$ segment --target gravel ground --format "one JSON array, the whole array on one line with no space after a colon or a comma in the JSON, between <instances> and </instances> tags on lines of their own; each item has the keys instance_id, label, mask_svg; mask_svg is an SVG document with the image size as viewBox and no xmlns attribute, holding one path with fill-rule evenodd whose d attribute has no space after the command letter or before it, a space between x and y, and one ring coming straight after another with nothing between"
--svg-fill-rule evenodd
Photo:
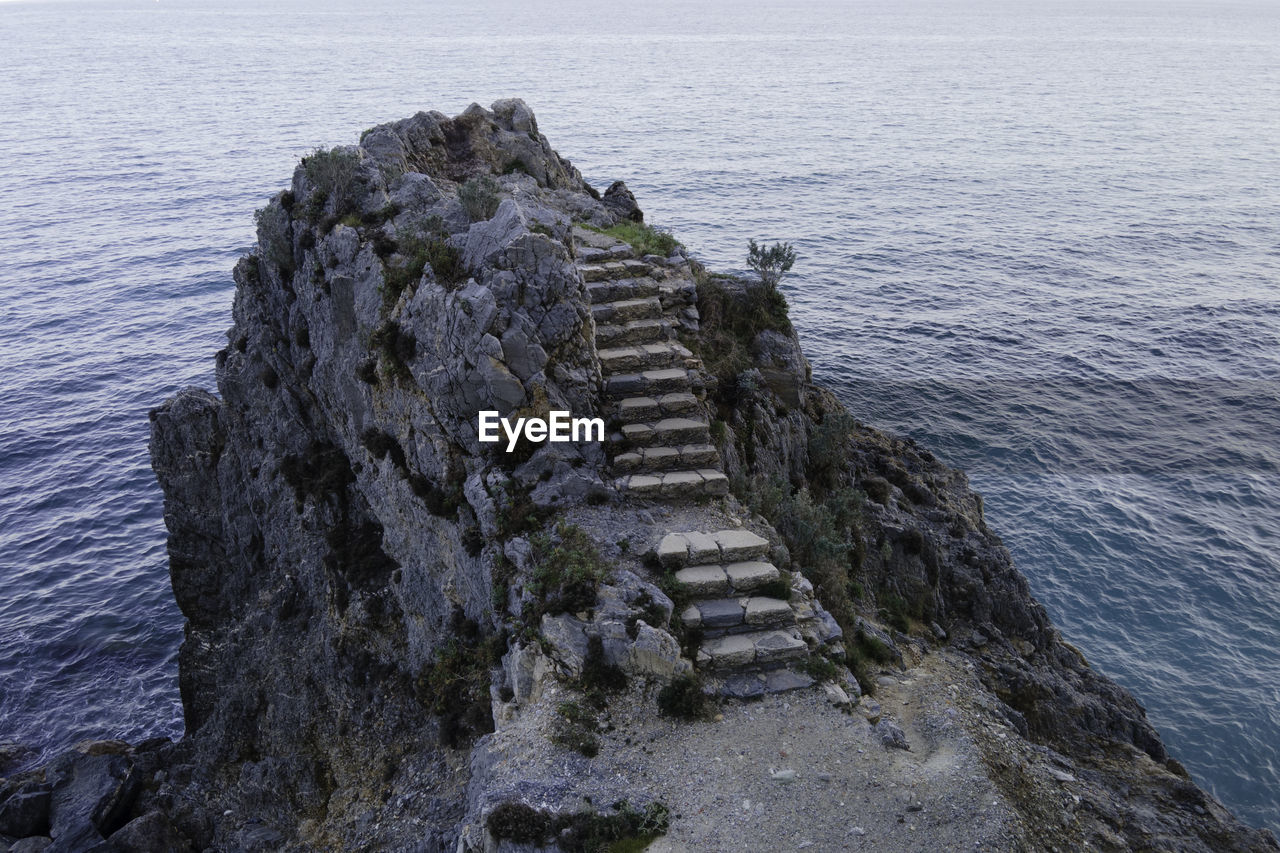
<instances>
[{"instance_id":1,"label":"gravel ground","mask_svg":"<svg viewBox=\"0 0 1280 853\"><path fill-rule=\"evenodd\" d=\"M653 686L636 686L611 700L603 719L610 730L600 736L600 754L591 760L548 741L559 720L558 705L575 696L561 685L549 684L540 701L522 710L493 736L482 761L487 788L540 808L569 811L626 800L641 806L657 798L671 808L670 833L649 847L655 853L809 850L1009 850L1022 846L1023 831L1015 811L987 777L974 738L991 718L953 703L969 673L962 661L932 654L908 672L884 676L876 697L884 717L901 727L911 749L889 748L865 716L869 700L851 713L835 708L820 687L773 696L751 703L725 702L710 721L682 722L658 717Z\"/></svg>"}]
</instances>

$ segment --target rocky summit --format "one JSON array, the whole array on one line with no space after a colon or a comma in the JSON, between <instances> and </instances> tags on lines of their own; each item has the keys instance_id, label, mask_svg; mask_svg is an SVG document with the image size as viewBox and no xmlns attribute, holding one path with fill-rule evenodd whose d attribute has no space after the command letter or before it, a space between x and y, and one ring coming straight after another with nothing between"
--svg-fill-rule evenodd
<instances>
[{"instance_id":1,"label":"rocky summit","mask_svg":"<svg viewBox=\"0 0 1280 853\"><path fill-rule=\"evenodd\" d=\"M217 358L217 393L188 388L152 412L152 464L163 489L173 592L187 621L178 672L187 733L180 742L90 742L44 766L13 773L0 784L0 851L330 850L482 851L1063 850L1278 850L1271 834L1246 827L1187 776L1129 694L1093 669L1050 623L960 474L914 444L864 426L812 378L776 282L710 273L668 233L651 226L621 181L600 193L550 147L525 103L509 99L450 118L434 111L365 131L358 145L314 151L257 217L257 246L235 266L234 323ZM511 419L601 418L605 440L481 442L479 412Z\"/></svg>"}]
</instances>

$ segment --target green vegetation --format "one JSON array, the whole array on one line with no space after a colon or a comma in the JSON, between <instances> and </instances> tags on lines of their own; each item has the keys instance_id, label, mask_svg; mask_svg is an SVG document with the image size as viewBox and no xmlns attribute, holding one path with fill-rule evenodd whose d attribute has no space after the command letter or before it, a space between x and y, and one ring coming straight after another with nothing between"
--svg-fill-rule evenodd
<instances>
[{"instance_id":1,"label":"green vegetation","mask_svg":"<svg viewBox=\"0 0 1280 853\"><path fill-rule=\"evenodd\" d=\"M790 334L792 330L785 298L778 289L724 276L709 275L702 267L695 267L701 328L699 349L704 358L706 368L717 377L721 402L730 406L735 401L738 375L753 365L752 348L758 333L769 330Z\"/></svg>"},{"instance_id":2,"label":"green vegetation","mask_svg":"<svg viewBox=\"0 0 1280 853\"><path fill-rule=\"evenodd\" d=\"M542 811L518 802L502 803L490 812L486 826L496 839L512 841L517 844L543 845L553 840L564 853L633 853L644 850L658 837L666 833L670 824L670 811L664 804L655 801L640 812L624 800L613 804L615 813L608 815L585 811L570 815Z\"/></svg>"},{"instance_id":3,"label":"green vegetation","mask_svg":"<svg viewBox=\"0 0 1280 853\"><path fill-rule=\"evenodd\" d=\"M660 715L686 719L698 719L704 717L708 710L708 702L700 677L693 673L687 673L675 677L672 681L661 689L657 698Z\"/></svg>"},{"instance_id":4,"label":"green vegetation","mask_svg":"<svg viewBox=\"0 0 1280 853\"><path fill-rule=\"evenodd\" d=\"M596 713L573 701L561 702L557 708L558 718L554 721L550 738L554 743L577 752L589 758L595 757L599 752L599 741L597 735L602 729Z\"/></svg>"},{"instance_id":5,"label":"green vegetation","mask_svg":"<svg viewBox=\"0 0 1280 853\"><path fill-rule=\"evenodd\" d=\"M440 217L432 216L409 227L401 228L393 241L377 243L378 255L385 258L397 252L405 258L398 264L384 266L383 305L390 311L406 290L412 292L429 266L437 282L450 290L467 280L469 273L458 251L447 243L448 233Z\"/></svg>"},{"instance_id":6,"label":"green vegetation","mask_svg":"<svg viewBox=\"0 0 1280 853\"><path fill-rule=\"evenodd\" d=\"M805 672L819 682L826 681L834 682L838 674L838 669L835 663L821 654L813 654L803 664Z\"/></svg>"},{"instance_id":7,"label":"green vegetation","mask_svg":"<svg viewBox=\"0 0 1280 853\"><path fill-rule=\"evenodd\" d=\"M524 617L526 625L535 625L543 614L574 613L588 610L596 605L598 585L609 575L611 568L603 559L589 536L578 526L560 522L552 533L541 533L532 537L534 568L529 587L536 599Z\"/></svg>"},{"instance_id":8,"label":"green vegetation","mask_svg":"<svg viewBox=\"0 0 1280 853\"><path fill-rule=\"evenodd\" d=\"M283 204L272 203L255 212L255 221L257 228L257 236L263 259L277 267L286 280L291 276L295 268L292 244L290 240L290 231L289 216Z\"/></svg>"},{"instance_id":9,"label":"green vegetation","mask_svg":"<svg viewBox=\"0 0 1280 853\"><path fill-rule=\"evenodd\" d=\"M321 230L326 232L338 221L347 215L357 213L356 207L359 181L359 154L353 149L332 149L318 148L301 161L307 179L314 189L306 211L306 219L313 224L321 222L327 205L331 210L331 217Z\"/></svg>"},{"instance_id":10,"label":"green vegetation","mask_svg":"<svg viewBox=\"0 0 1280 853\"><path fill-rule=\"evenodd\" d=\"M341 496L348 485L355 482L356 478L346 454L336 445L326 442L312 442L305 451L299 454L288 454L282 460L280 471L295 493L295 507L300 511L305 500L309 496L319 502L332 495Z\"/></svg>"},{"instance_id":11,"label":"green vegetation","mask_svg":"<svg viewBox=\"0 0 1280 853\"><path fill-rule=\"evenodd\" d=\"M469 179L459 187L458 194L459 199L472 222L484 221L492 218L498 209L501 199L500 194L500 186L496 180L488 175L481 175Z\"/></svg>"},{"instance_id":12,"label":"green vegetation","mask_svg":"<svg viewBox=\"0 0 1280 853\"><path fill-rule=\"evenodd\" d=\"M624 221L605 229L583 224L584 228L613 237L621 241L630 243L639 255L652 254L667 257L681 244L669 232L641 223Z\"/></svg>"},{"instance_id":13,"label":"green vegetation","mask_svg":"<svg viewBox=\"0 0 1280 853\"><path fill-rule=\"evenodd\" d=\"M455 610L450 627L450 641L437 650L433 663L418 678L416 685L421 699L432 713L440 717L440 740L447 746L456 747L482 734L493 731L490 690L490 671L497 666L506 650L506 637L502 634L482 634L476 622L465 617L460 610Z\"/></svg>"},{"instance_id":14,"label":"green vegetation","mask_svg":"<svg viewBox=\"0 0 1280 853\"><path fill-rule=\"evenodd\" d=\"M410 332L406 332L394 321L388 321L371 336L370 345L380 356L381 364L389 374L407 379L412 377L408 364L416 354L416 337Z\"/></svg>"},{"instance_id":15,"label":"green vegetation","mask_svg":"<svg viewBox=\"0 0 1280 853\"><path fill-rule=\"evenodd\" d=\"M758 245L752 238L749 242L748 266L759 274L762 282L768 289L776 289L781 279L793 266L796 260L795 249L788 243L776 243L767 249Z\"/></svg>"}]
</instances>

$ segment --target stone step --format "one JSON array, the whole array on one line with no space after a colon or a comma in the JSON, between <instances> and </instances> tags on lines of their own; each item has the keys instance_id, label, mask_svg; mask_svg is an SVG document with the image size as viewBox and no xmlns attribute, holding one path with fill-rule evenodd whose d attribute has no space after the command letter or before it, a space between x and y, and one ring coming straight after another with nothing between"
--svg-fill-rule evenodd
<instances>
[{"instance_id":1,"label":"stone step","mask_svg":"<svg viewBox=\"0 0 1280 853\"><path fill-rule=\"evenodd\" d=\"M607 374L626 373L684 365L687 360L692 358L692 352L678 342L662 341L621 347L600 349L597 353L603 372Z\"/></svg>"},{"instance_id":2,"label":"stone step","mask_svg":"<svg viewBox=\"0 0 1280 853\"><path fill-rule=\"evenodd\" d=\"M716 692L723 696L740 699L757 698L765 694L780 693L812 686L816 681L805 673L795 671L784 666L756 667L761 671L737 672L729 671L723 674L723 679L715 686Z\"/></svg>"},{"instance_id":3,"label":"stone step","mask_svg":"<svg viewBox=\"0 0 1280 853\"><path fill-rule=\"evenodd\" d=\"M606 394L612 397L628 398L644 395L652 396L673 393L689 393L693 385L693 377L688 370L682 367L657 370L649 370L638 373L619 374L607 377L605 384Z\"/></svg>"},{"instance_id":4,"label":"stone step","mask_svg":"<svg viewBox=\"0 0 1280 853\"><path fill-rule=\"evenodd\" d=\"M699 666L715 670L776 666L808 657L808 646L797 632L779 629L772 629L728 635L705 641L698 650L697 657Z\"/></svg>"},{"instance_id":5,"label":"stone step","mask_svg":"<svg viewBox=\"0 0 1280 853\"><path fill-rule=\"evenodd\" d=\"M575 247L578 264L583 265L598 265L610 261L631 259L635 258L635 250L629 243L619 242L605 247L589 246L578 242Z\"/></svg>"},{"instance_id":6,"label":"stone step","mask_svg":"<svg viewBox=\"0 0 1280 853\"><path fill-rule=\"evenodd\" d=\"M728 479L724 473L714 469L703 469L631 474L618 479L615 485L627 495L638 497L685 498L714 497L727 495L729 488Z\"/></svg>"},{"instance_id":7,"label":"stone step","mask_svg":"<svg viewBox=\"0 0 1280 853\"><path fill-rule=\"evenodd\" d=\"M671 324L664 319L641 319L619 324L602 324L596 326L596 347L602 348L651 343L668 340L671 334Z\"/></svg>"},{"instance_id":8,"label":"stone step","mask_svg":"<svg viewBox=\"0 0 1280 853\"><path fill-rule=\"evenodd\" d=\"M726 633L740 633L743 629L751 630L769 627L795 626L795 615L789 603L780 599L762 596L748 596L699 600L689 605L680 615L683 624L690 628L700 628L707 632Z\"/></svg>"},{"instance_id":9,"label":"stone step","mask_svg":"<svg viewBox=\"0 0 1280 853\"><path fill-rule=\"evenodd\" d=\"M631 448L641 447L676 446L691 444L709 444L709 425L704 421L691 419L686 417L672 417L653 422L644 422L625 424L621 427L622 440Z\"/></svg>"},{"instance_id":10,"label":"stone step","mask_svg":"<svg viewBox=\"0 0 1280 853\"><path fill-rule=\"evenodd\" d=\"M587 290L590 302L594 304L619 300L640 298L659 295L660 289L656 281L648 277L640 278L627 278L594 282L587 285Z\"/></svg>"},{"instance_id":11,"label":"stone step","mask_svg":"<svg viewBox=\"0 0 1280 853\"><path fill-rule=\"evenodd\" d=\"M771 547L769 541L745 529L730 529L710 533L696 532L666 534L658 547L657 554L662 565L673 570L688 566L759 561L766 560Z\"/></svg>"},{"instance_id":12,"label":"stone step","mask_svg":"<svg viewBox=\"0 0 1280 853\"><path fill-rule=\"evenodd\" d=\"M723 565L713 564L692 566L678 570L674 576L676 583L690 594L700 596L728 596L751 592L780 578L780 572L772 563L761 561L743 561Z\"/></svg>"},{"instance_id":13,"label":"stone step","mask_svg":"<svg viewBox=\"0 0 1280 853\"><path fill-rule=\"evenodd\" d=\"M661 319L663 309L657 296L619 300L592 305L593 318L597 324L618 324L633 320L648 319Z\"/></svg>"},{"instance_id":14,"label":"stone step","mask_svg":"<svg viewBox=\"0 0 1280 853\"><path fill-rule=\"evenodd\" d=\"M600 264L587 263L578 265L584 281L588 283L617 279L649 276L652 271L652 267L643 261L633 260L623 260L621 261L610 261Z\"/></svg>"},{"instance_id":15,"label":"stone step","mask_svg":"<svg viewBox=\"0 0 1280 853\"><path fill-rule=\"evenodd\" d=\"M633 473L672 470L682 468L703 468L718 467L720 461L718 452L714 445L706 444L691 444L677 447L645 447L619 454L613 460L614 470L619 473Z\"/></svg>"},{"instance_id":16,"label":"stone step","mask_svg":"<svg viewBox=\"0 0 1280 853\"><path fill-rule=\"evenodd\" d=\"M628 397L620 401L615 411L617 420L623 423L631 423L660 420L665 417L702 415L699 400L690 392L676 392L653 397Z\"/></svg>"}]
</instances>

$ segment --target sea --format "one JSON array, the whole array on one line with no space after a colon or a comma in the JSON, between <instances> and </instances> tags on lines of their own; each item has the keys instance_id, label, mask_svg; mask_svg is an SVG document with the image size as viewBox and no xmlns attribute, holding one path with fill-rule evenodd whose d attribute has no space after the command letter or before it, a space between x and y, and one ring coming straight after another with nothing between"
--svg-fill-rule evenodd
<instances>
[{"instance_id":1,"label":"sea","mask_svg":"<svg viewBox=\"0 0 1280 853\"><path fill-rule=\"evenodd\" d=\"M657 0L628 4L494 0L419 2L104 0L100 2L0 2L0 742L21 742L45 756L85 738L182 735L175 662L183 625L168 588L162 498L149 466L147 411L185 385L213 385L213 358L230 324L233 263L253 242L253 212L287 184L296 161L315 147L355 142L366 127L432 109L454 115L473 103L524 97L555 147L598 188L625 179L653 224L668 228L711 268L743 270L748 239L792 242L799 260L782 285L814 371L864 422L914 438L968 473L999 533L1065 637L1142 701L1175 757L1247 822L1280 831L1280 3L1249 0Z\"/></svg>"}]
</instances>

